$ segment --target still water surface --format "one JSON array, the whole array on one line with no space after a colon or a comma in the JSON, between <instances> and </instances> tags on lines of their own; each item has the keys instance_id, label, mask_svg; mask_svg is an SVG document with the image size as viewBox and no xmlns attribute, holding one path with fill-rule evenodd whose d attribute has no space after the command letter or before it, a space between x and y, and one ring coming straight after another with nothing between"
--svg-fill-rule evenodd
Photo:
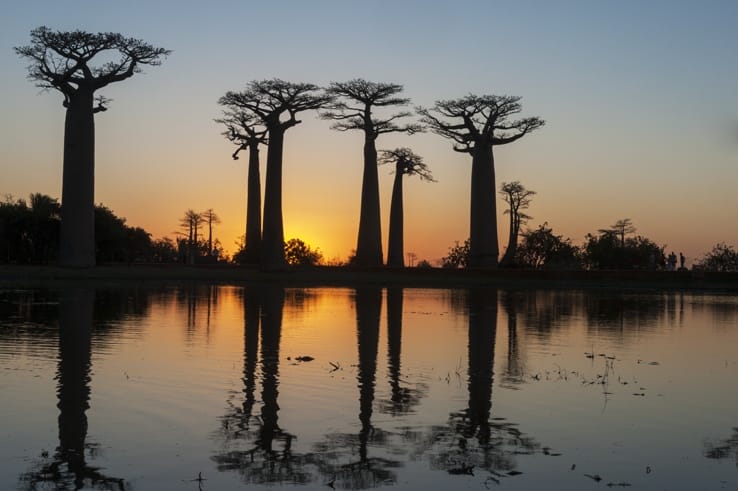
<instances>
[{"instance_id":1,"label":"still water surface","mask_svg":"<svg viewBox=\"0 0 738 491\"><path fill-rule=\"evenodd\" d=\"M228 490L237 489L595 489L599 487L643 489L738 489L738 296L668 292L473 289L468 290L235 287L185 284L159 288L0 289L0 489Z\"/></svg>"}]
</instances>

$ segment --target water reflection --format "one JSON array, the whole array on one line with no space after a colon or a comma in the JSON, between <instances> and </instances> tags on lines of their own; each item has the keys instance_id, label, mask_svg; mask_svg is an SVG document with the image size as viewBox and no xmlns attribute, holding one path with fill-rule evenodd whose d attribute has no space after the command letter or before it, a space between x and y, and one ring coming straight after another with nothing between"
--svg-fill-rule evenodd
<instances>
[{"instance_id":1,"label":"water reflection","mask_svg":"<svg viewBox=\"0 0 738 491\"><path fill-rule=\"evenodd\" d=\"M122 490L126 487L123 479L105 475L99 468L87 463L87 456L96 454L99 446L87 441L88 423L86 412L89 408L91 372L91 353L95 297L95 291L78 288L69 288L62 293L59 304L59 350L57 375L58 421L58 432L59 444L52 456L42 452L41 458L32 469L21 476L21 485L23 489L35 490L44 483L52 483L57 490L76 490L91 486L100 489L113 489Z\"/></svg>"},{"instance_id":2,"label":"water reflection","mask_svg":"<svg viewBox=\"0 0 738 491\"><path fill-rule=\"evenodd\" d=\"M245 482L262 484L271 483L308 483L312 475L305 469L306 457L292 452L292 442L294 435L280 427L278 413L280 344L285 294L282 287L270 286L258 289L246 288L243 293L244 313L244 400L240 410L234 407L222 419L221 430L231 446L241 440L247 447L228 450L213 457L220 471L234 470L240 473ZM259 417L252 418L254 400L257 345L261 342L261 409ZM255 428L251 428L252 420Z\"/></svg>"},{"instance_id":3,"label":"water reflection","mask_svg":"<svg viewBox=\"0 0 738 491\"><path fill-rule=\"evenodd\" d=\"M489 473L488 478L498 482L501 477L518 474L515 455L533 453L540 447L535 440L525 435L512 423L492 417L493 374L498 307L497 289L472 289L467 294L468 330L468 361L467 380L468 404L465 409L451 413L447 425L435 427L417 439L418 453L430 456L431 468L444 470L451 474L471 474L480 469Z\"/></svg>"},{"instance_id":4,"label":"water reflection","mask_svg":"<svg viewBox=\"0 0 738 491\"><path fill-rule=\"evenodd\" d=\"M520 295L513 291L501 291L500 304L507 317L508 333L506 366L503 375L503 380L507 386L518 384L522 382L525 371L525 363L521 352L520 339L518 331L518 312L523 310L524 304Z\"/></svg>"},{"instance_id":5,"label":"water reflection","mask_svg":"<svg viewBox=\"0 0 738 491\"><path fill-rule=\"evenodd\" d=\"M186 313L186 320L185 324L187 340L193 342L199 329L203 328L207 339L210 335L212 313L218 308L220 299L219 294L220 288L216 285L197 283L187 283L175 290L174 295L175 300L178 310Z\"/></svg>"},{"instance_id":6,"label":"water reflection","mask_svg":"<svg viewBox=\"0 0 738 491\"><path fill-rule=\"evenodd\" d=\"M202 489L227 489L230 480L266 487L304 485L342 489L363 489L404 482L438 488L483 487L524 472L513 484L531 489L548 480L552 486L577 490L593 483L581 474L600 472L607 483L689 488L679 462L700 451L706 458L692 459L694 479L727 481L738 464L738 432L731 411L738 401L724 382L735 379L738 302L735 296L666 292L475 289L444 291L367 287L340 290L267 287L222 288L209 285L182 285L159 290L137 289L0 291L0 386L9 394L7 432L12 441L0 457L0 467L20 489L198 489L191 479L202 470ZM602 413L600 392L587 385L601 365L585 356L595 341L598 353L617 354L618 385L612 384L611 407ZM138 449L140 441L107 424L120 416L151 431L152 448ZM39 376L48 381L55 370L55 382L46 389L50 404L29 383ZM564 378L532 377L560 366L580 375ZM15 456L27 437L34 455ZM293 362L296 354L316 356L311 364ZM33 418L56 424L49 436ZM639 363L646 353L661 363ZM653 467L654 473L644 474L642 463ZM673 463L673 477L661 471ZM35 416L21 416L27 406Z\"/></svg>"},{"instance_id":7,"label":"water reflection","mask_svg":"<svg viewBox=\"0 0 738 491\"><path fill-rule=\"evenodd\" d=\"M427 384L418 383L411 387L407 387L407 382L402 380L401 356L402 348L402 326L403 300L404 292L402 288L395 287L386 289L387 309L387 339L388 353L387 357L390 388L390 399L380 401L381 411L394 416L398 416L412 412L427 391Z\"/></svg>"},{"instance_id":8,"label":"water reflection","mask_svg":"<svg viewBox=\"0 0 738 491\"><path fill-rule=\"evenodd\" d=\"M732 430L733 432L731 436L717 443L709 442L704 443L704 456L711 459L722 460L726 460L731 458L735 460L735 465L738 469L738 427L734 427Z\"/></svg>"},{"instance_id":9,"label":"water reflection","mask_svg":"<svg viewBox=\"0 0 738 491\"><path fill-rule=\"evenodd\" d=\"M385 451L393 444L392 434L372 425L373 403L374 403L382 300L382 289L377 287L363 287L356 289L354 294L358 353L358 371L357 378L359 394L359 416L360 428L358 434L348 433L337 433L326 435L324 441L315 445L316 454L320 472L334 487L350 489L364 489L395 482L397 477L394 470L402 465L400 461L389 455L403 452L400 447L393 452ZM369 447L374 450L381 455L369 455ZM396 299L393 299L393 309L397 308ZM397 316L396 309L392 315Z\"/></svg>"}]
</instances>

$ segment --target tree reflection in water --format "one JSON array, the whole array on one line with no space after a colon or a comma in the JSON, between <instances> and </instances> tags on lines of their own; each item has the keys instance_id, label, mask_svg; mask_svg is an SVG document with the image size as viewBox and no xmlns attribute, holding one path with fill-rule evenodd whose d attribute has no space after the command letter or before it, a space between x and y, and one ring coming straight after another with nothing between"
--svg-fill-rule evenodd
<instances>
[{"instance_id":1,"label":"tree reflection in water","mask_svg":"<svg viewBox=\"0 0 738 491\"><path fill-rule=\"evenodd\" d=\"M285 294L280 287L244 290L245 345L242 401L230 403L230 409L221 420L220 434L226 450L212 457L220 471L237 471L246 483L271 484L303 484L320 482L337 489L363 489L396 483L398 470L409 459L429 459L431 468L456 473L471 473L475 468L489 471L492 476L515 471L516 465L514 454L535 452L539 444L520 432L514 424L491 417L494 356L497 315L497 290L473 290L464 296L469 321L468 340L468 405L464 410L451 413L447 424L417 430L405 428L387 431L373 425L382 300L382 289L378 287L359 287L354 293L358 355L357 379L358 397L358 431L329 433L313 445L309 453L299 454L292 451L293 435L278 425L279 349L282 316ZM390 387L390 400L377 402L377 406L393 416L407 414L424 396L422 388L405 388L401 379L402 289L391 289L387 292L388 306L388 372ZM261 340L261 414L254 417L258 344Z\"/></svg>"},{"instance_id":2,"label":"tree reflection in water","mask_svg":"<svg viewBox=\"0 0 738 491\"><path fill-rule=\"evenodd\" d=\"M92 338L95 298L95 291L79 288L68 288L62 292L59 307L59 356L57 379L59 445L52 456L43 455L31 470L21 476L21 489L34 490L52 485L55 490L77 490L91 487L97 489L122 490L127 488L123 479L106 476L99 469L86 463L87 455L94 456L98 449L97 445L86 442L88 426L86 412L89 408Z\"/></svg>"},{"instance_id":3,"label":"tree reflection in water","mask_svg":"<svg viewBox=\"0 0 738 491\"><path fill-rule=\"evenodd\" d=\"M497 322L497 289L472 289L467 293L468 331L468 371L467 376L468 406L463 410L451 413L446 425L433 427L429 432L407 436L414 440L417 456L428 455L432 468L445 470L452 474L473 474L476 469L488 471L492 480L510 474L516 469L515 454L532 454L539 448L539 444L522 433L514 424L491 417L495 341Z\"/></svg>"},{"instance_id":4,"label":"tree reflection in water","mask_svg":"<svg viewBox=\"0 0 738 491\"><path fill-rule=\"evenodd\" d=\"M309 483L312 477L307 456L295 454L291 448L294 435L281 428L278 421L279 355L283 310L285 295L283 287L269 286L256 289L248 288L244 289L244 327L245 335L244 358L244 402L240 408L231 405L231 409L221 420L221 432L229 447L244 445L244 447L226 451L213 457L219 471L238 471L245 482L259 484L282 483ZM261 375L262 389L261 394L262 406L259 417L252 417L254 400L257 344L261 337Z\"/></svg>"},{"instance_id":5,"label":"tree reflection in water","mask_svg":"<svg viewBox=\"0 0 738 491\"><path fill-rule=\"evenodd\" d=\"M503 382L508 386L514 386L523 382L525 371L525 364L520 347L520 338L518 330L518 313L524 311L524 301L519 292L513 291L505 290L501 292L501 299L500 303L507 316L508 328L508 341L506 366L503 376Z\"/></svg>"},{"instance_id":6,"label":"tree reflection in water","mask_svg":"<svg viewBox=\"0 0 738 491\"><path fill-rule=\"evenodd\" d=\"M732 428L733 434L729 437L717 443L705 442L703 452L704 456L711 459L722 460L734 458L736 467L738 467L738 427Z\"/></svg>"},{"instance_id":7,"label":"tree reflection in water","mask_svg":"<svg viewBox=\"0 0 738 491\"><path fill-rule=\"evenodd\" d=\"M403 288L391 287L386 290L387 302L387 329L388 351L388 371L391 391L389 400L383 400L379 402L381 412L395 416L406 414L413 411L427 391L427 385L419 382L413 387L407 387L402 381L401 358L402 336Z\"/></svg>"},{"instance_id":8,"label":"tree reflection in water","mask_svg":"<svg viewBox=\"0 0 738 491\"><path fill-rule=\"evenodd\" d=\"M393 439L391 434L372 425L373 406L375 394L377 361L382 300L382 290L378 287L362 287L355 290L355 300L358 352L358 365L359 413L360 429L358 434L344 433L337 433L326 435L325 440L315 445L315 449L320 473L337 488L364 489L396 482L395 469L402 466L402 462L388 456L405 452L401 447L390 449ZM369 455L370 448L383 455ZM403 444L397 438L397 445Z\"/></svg>"}]
</instances>

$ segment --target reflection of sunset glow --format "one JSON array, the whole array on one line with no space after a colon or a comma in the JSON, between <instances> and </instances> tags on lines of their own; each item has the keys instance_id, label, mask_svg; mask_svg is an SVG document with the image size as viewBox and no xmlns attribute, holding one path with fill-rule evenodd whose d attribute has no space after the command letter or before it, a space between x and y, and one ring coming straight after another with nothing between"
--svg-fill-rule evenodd
<instances>
[{"instance_id":1,"label":"reflection of sunset glow","mask_svg":"<svg viewBox=\"0 0 738 491\"><path fill-rule=\"evenodd\" d=\"M146 289L126 288L88 291L87 302L69 305L67 296L54 291L34 296L22 291L0 292L0 377L4 396L6 445L0 445L0 484L32 479L57 461L70 461L69 444L56 435L78 435L77 447L104 448L104 452L85 452L85 473L104 468L106 475L169 491L197 468L214 488L229 489L245 484L284 485L296 478L318 485L333 479L365 489L378 477L383 482L431 482L450 490L463 478L483 487L486 469L517 480L526 490L555 482L579 490L583 477L571 471L571 464L608 470L607 479L666 488L675 483L732 478L733 465L714 448L730 448L738 395L724 386L738 375L736 356L738 305L732 296L675 292L475 289L465 290L378 288L282 288L277 285L221 286L193 283ZM92 329L69 329L68 319L54 316L58 309L77 306L78 319L92 319ZM70 341L89 347L79 364ZM643 477L644 461L655 468L671 470ZM64 399L65 418L60 418L59 397ZM19 455L29 469L17 470ZM691 455L689 469L678 465Z\"/></svg>"}]
</instances>

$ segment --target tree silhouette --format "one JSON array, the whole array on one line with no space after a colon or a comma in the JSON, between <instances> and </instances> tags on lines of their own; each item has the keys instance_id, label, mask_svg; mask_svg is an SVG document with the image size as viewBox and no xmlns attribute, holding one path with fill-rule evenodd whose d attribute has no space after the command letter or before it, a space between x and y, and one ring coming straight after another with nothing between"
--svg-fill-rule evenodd
<instances>
[{"instance_id":1,"label":"tree silhouette","mask_svg":"<svg viewBox=\"0 0 738 491\"><path fill-rule=\"evenodd\" d=\"M222 219L218 216L211 207L209 209L199 214L201 218L208 226L208 255L211 256L213 255L213 248L212 229L214 224L220 224Z\"/></svg>"},{"instance_id":2,"label":"tree silhouette","mask_svg":"<svg viewBox=\"0 0 738 491\"><path fill-rule=\"evenodd\" d=\"M381 266L383 262L376 141L380 134L397 132L411 134L423 130L420 124L399 124L397 120L410 116L411 112L401 111L384 118L378 118L372 111L378 107L404 106L411 101L407 98L397 97L403 90L403 85L372 82L361 79L354 79L346 82L332 82L326 91L338 99L320 117L335 121L331 128L339 131L360 130L364 132L364 157L360 217L355 263L360 266Z\"/></svg>"},{"instance_id":3,"label":"tree silhouette","mask_svg":"<svg viewBox=\"0 0 738 491\"><path fill-rule=\"evenodd\" d=\"M59 349L57 374L55 378L57 382L58 432L59 444L52 455L44 455L41 460L33 463L33 468L21 475L19 489L33 491L40 489L70 490L93 489L125 491L128 487L123 479L109 476L88 462L88 457L94 454L98 445L88 442L88 424L87 411L90 407L92 364L92 337L96 321L95 316L96 294L94 290L75 287L64 289L59 300Z\"/></svg>"},{"instance_id":4,"label":"tree silhouette","mask_svg":"<svg viewBox=\"0 0 738 491\"><path fill-rule=\"evenodd\" d=\"M408 148L398 148L389 151L383 150L379 159L379 164L395 164L395 175L391 201L387 265L391 267L404 267L404 236L403 183L402 178L406 175L410 176L415 175L419 176L421 180L435 182L429 170L421 157L415 154Z\"/></svg>"},{"instance_id":5,"label":"tree silhouette","mask_svg":"<svg viewBox=\"0 0 738 491\"><path fill-rule=\"evenodd\" d=\"M314 249L312 248L302 240L298 238L291 238L284 244L285 254L285 258L288 264L292 266L312 266L320 264L323 260L323 256L319 249Z\"/></svg>"},{"instance_id":6,"label":"tree silhouette","mask_svg":"<svg viewBox=\"0 0 738 491\"><path fill-rule=\"evenodd\" d=\"M510 215L510 222L508 246L500 263L500 267L510 267L514 265L517 248L517 241L520 230L520 226L525 223L532 217L520 211L529 207L531 197L537 193L527 189L518 180L510 183L503 182L500 189L500 193L509 206L505 213Z\"/></svg>"},{"instance_id":7,"label":"tree silhouette","mask_svg":"<svg viewBox=\"0 0 738 491\"><path fill-rule=\"evenodd\" d=\"M497 229L495 181L493 147L511 143L543 125L544 121L536 117L532 117L511 121L507 121L511 116L521 111L520 97L488 95L479 96L469 95L459 99L437 101L432 108L417 108L422 120L433 132L453 141L455 151L469 153L472 157L470 223L470 250L469 267L479 267L496 268L499 252Z\"/></svg>"},{"instance_id":8,"label":"tree silhouette","mask_svg":"<svg viewBox=\"0 0 738 491\"><path fill-rule=\"evenodd\" d=\"M582 267L579 248L571 244L570 239L554 233L545 221L536 230L528 230L522 233L522 241L516 252L516 261L524 267L535 269L563 269L576 270Z\"/></svg>"},{"instance_id":9,"label":"tree silhouette","mask_svg":"<svg viewBox=\"0 0 738 491\"><path fill-rule=\"evenodd\" d=\"M286 265L283 246L284 240L282 205L282 164L284 137L286 130L300 123L296 116L299 112L321 108L332 99L329 95L319 93L319 87L306 83L292 83L278 79L251 81L243 92L228 92L218 102L223 105L247 111L255 116L267 129L269 141L267 159L264 210L262 244L260 263L264 269L283 269Z\"/></svg>"},{"instance_id":10,"label":"tree silhouette","mask_svg":"<svg viewBox=\"0 0 738 491\"><path fill-rule=\"evenodd\" d=\"M190 265L194 263L198 247L198 228L204 218L198 213L191 209L188 209L180 220L180 227L187 231L187 261Z\"/></svg>"},{"instance_id":11,"label":"tree silhouette","mask_svg":"<svg viewBox=\"0 0 738 491\"><path fill-rule=\"evenodd\" d=\"M632 224L632 220L629 218L624 218L616 221L610 228L606 229L599 229L598 232L602 234L612 234L620 238L620 246L623 247L625 246L625 235L635 233L636 227Z\"/></svg>"},{"instance_id":12,"label":"tree silhouette","mask_svg":"<svg viewBox=\"0 0 738 491\"><path fill-rule=\"evenodd\" d=\"M14 48L17 54L31 61L28 78L44 89L56 89L64 95L63 105L66 109L65 124L60 242L60 263L65 266L88 267L95 265L94 221L94 113L107 110L108 99L103 96L95 96L96 91L110 84L124 80L141 71L141 65L160 65L162 57L169 55L170 51L115 33L90 33L78 30L69 32L53 31L44 26L31 30L31 44ZM91 62L95 58L104 60L100 66L92 66ZM111 52L117 52L120 57L116 60L111 59Z\"/></svg>"},{"instance_id":13,"label":"tree silhouette","mask_svg":"<svg viewBox=\"0 0 738 491\"><path fill-rule=\"evenodd\" d=\"M234 160L238 160L238 153L242 150L249 150L247 185L246 231L244 240L243 263L248 264L258 264L260 255L261 245L261 182L259 166L259 145L267 143L267 129L259 124L259 119L251 113L237 107L233 107L221 98L220 103L230 108L224 112L224 117L215 121L225 125L227 129L223 134L232 142L238 145L237 149L232 155Z\"/></svg>"},{"instance_id":14,"label":"tree silhouette","mask_svg":"<svg viewBox=\"0 0 738 491\"><path fill-rule=\"evenodd\" d=\"M462 245L456 240L454 246L450 247L449 250L448 255L441 258L441 264L443 268L455 269L468 267L470 244L470 240L466 239Z\"/></svg>"}]
</instances>

